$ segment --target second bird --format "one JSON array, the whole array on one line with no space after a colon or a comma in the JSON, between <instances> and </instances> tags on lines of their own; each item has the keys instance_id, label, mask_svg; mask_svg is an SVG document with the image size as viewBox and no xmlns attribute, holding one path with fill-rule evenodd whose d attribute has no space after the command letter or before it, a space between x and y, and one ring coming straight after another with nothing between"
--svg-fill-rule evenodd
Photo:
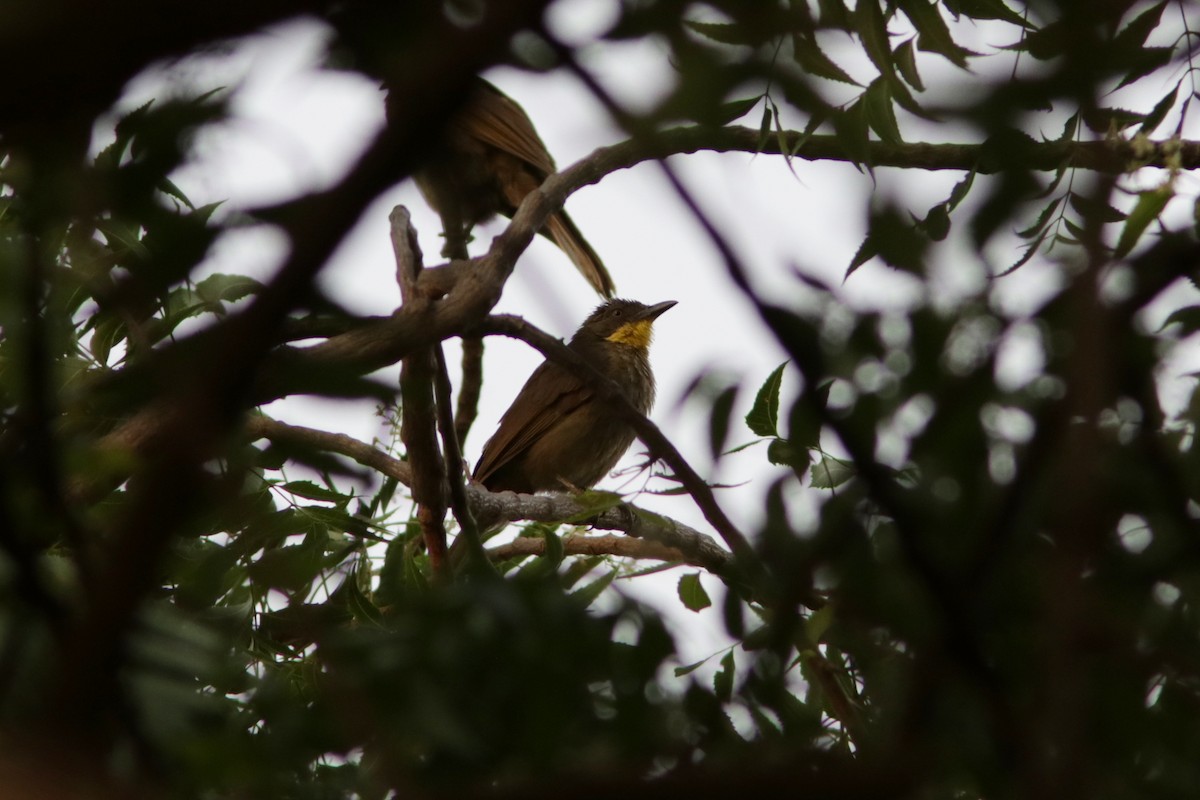
<instances>
[{"instance_id":1,"label":"second bird","mask_svg":"<svg viewBox=\"0 0 1200 800\"><path fill-rule=\"evenodd\" d=\"M496 432L485 445L473 477L491 491L512 491L521 493L591 487L614 467L636 437L632 427L586 383L560 365L547 360L534 371L500 422ZM567 346L597 370L620 385L631 404L645 415L654 404L655 384L648 356L654 319L676 304L673 300L649 306L633 301L617 299L603 304L588 317Z\"/></svg>"},{"instance_id":2,"label":"second bird","mask_svg":"<svg viewBox=\"0 0 1200 800\"><path fill-rule=\"evenodd\" d=\"M446 242L443 256L464 259L472 227L501 214L510 218L527 195L557 170L554 161L523 108L487 81L477 78L461 110L448 124L440 155L416 175L417 185L429 204L441 216ZM598 293L609 298L615 291L612 279L599 257L564 210L552 215L540 232L559 246Z\"/></svg>"}]
</instances>

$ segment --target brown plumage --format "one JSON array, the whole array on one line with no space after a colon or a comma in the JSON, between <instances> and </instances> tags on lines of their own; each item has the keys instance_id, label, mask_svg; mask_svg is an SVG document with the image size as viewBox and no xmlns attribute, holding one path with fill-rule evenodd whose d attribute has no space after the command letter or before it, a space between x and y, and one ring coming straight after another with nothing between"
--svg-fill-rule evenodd
<instances>
[{"instance_id":1,"label":"brown plumage","mask_svg":"<svg viewBox=\"0 0 1200 800\"><path fill-rule=\"evenodd\" d=\"M465 259L471 228L500 214L511 218L528 193L538 188L545 178L556 171L555 163L522 107L487 81L479 78L462 110L448 124L442 154L416 175L417 184L426 200L442 219L446 243L443 256ZM540 232L561 248L593 287L605 297L612 297L616 287L599 257L564 210L552 215Z\"/></svg>"},{"instance_id":2,"label":"brown plumage","mask_svg":"<svg viewBox=\"0 0 1200 800\"><path fill-rule=\"evenodd\" d=\"M598 398L587 384L556 363L546 361L535 370L501 420L496 432L486 444L473 476L491 491L529 493L573 487L588 489L612 469L636 437L633 430L604 400ZM654 402L655 384L648 357L652 323L659 315L676 304L673 300L649 306L633 301L616 299L603 304L588 317L567 346L623 388L630 403L645 415Z\"/></svg>"}]
</instances>

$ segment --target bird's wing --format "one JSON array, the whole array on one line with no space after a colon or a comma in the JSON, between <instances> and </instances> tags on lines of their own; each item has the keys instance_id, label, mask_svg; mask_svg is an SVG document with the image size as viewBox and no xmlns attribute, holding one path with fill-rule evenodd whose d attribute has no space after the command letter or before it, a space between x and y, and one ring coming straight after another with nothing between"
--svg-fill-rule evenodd
<instances>
[{"instance_id":1,"label":"bird's wing","mask_svg":"<svg viewBox=\"0 0 1200 800\"><path fill-rule=\"evenodd\" d=\"M520 392L510 408L501 419L496 432L486 443L473 475L476 480L482 482L512 459L518 456L550 428L590 399L594 393L577 378L551 362L546 362L537 368Z\"/></svg>"},{"instance_id":2,"label":"bird's wing","mask_svg":"<svg viewBox=\"0 0 1200 800\"><path fill-rule=\"evenodd\" d=\"M463 120L463 125L471 136L518 158L540 171L542 178L557 171L554 162L527 115L520 105L486 81L480 80L480 86L470 105L470 110Z\"/></svg>"}]
</instances>

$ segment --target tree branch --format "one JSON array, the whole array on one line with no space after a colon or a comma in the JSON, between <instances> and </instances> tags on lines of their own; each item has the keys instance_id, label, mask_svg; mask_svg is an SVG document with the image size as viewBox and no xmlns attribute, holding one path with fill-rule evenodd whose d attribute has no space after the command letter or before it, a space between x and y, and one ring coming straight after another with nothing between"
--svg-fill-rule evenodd
<instances>
[{"instance_id":1,"label":"tree branch","mask_svg":"<svg viewBox=\"0 0 1200 800\"><path fill-rule=\"evenodd\" d=\"M417 505L417 517L434 574L445 577L448 573L446 534L444 523L446 508L446 465L438 448L436 435L437 427L434 384L438 361L433 350L440 347L439 343L416 351L403 359L400 378L401 394L401 436L409 461L413 466L411 492ZM417 277L422 268L422 256L408 210L397 205L390 214L391 236L396 262L396 275L404 307L417 314L427 311L430 303L417 292Z\"/></svg>"},{"instance_id":2,"label":"tree branch","mask_svg":"<svg viewBox=\"0 0 1200 800\"><path fill-rule=\"evenodd\" d=\"M626 504L611 508L597 514L575 496L563 494L523 495L511 492L491 493L477 483L464 487L475 514L506 522L533 521L552 523L584 519L591 528L620 531L680 551L687 562L723 577L730 574L732 559L730 553L719 546L711 537L675 520ZM250 440L261 439L316 448L343 455L407 486L411 486L413 475L410 465L350 436L287 424L258 413L247 419L244 430Z\"/></svg>"}]
</instances>

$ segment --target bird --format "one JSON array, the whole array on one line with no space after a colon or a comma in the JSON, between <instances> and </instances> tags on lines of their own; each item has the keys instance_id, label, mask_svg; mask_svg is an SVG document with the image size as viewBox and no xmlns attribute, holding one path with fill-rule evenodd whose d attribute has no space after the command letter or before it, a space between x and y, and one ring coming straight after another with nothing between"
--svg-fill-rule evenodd
<instances>
[{"instance_id":1,"label":"bird","mask_svg":"<svg viewBox=\"0 0 1200 800\"><path fill-rule=\"evenodd\" d=\"M475 77L465 103L448 124L438 153L414 176L421 194L442 220L445 245L441 255L450 258L466 258L471 228L500 214L511 218L525 197L557 170L553 159L523 108L484 78ZM601 260L565 211L559 211L550 216L540 232L556 244L600 295L610 299L615 293L614 281ZM399 112L389 104L389 116Z\"/></svg>"},{"instance_id":2,"label":"bird","mask_svg":"<svg viewBox=\"0 0 1200 800\"><path fill-rule=\"evenodd\" d=\"M590 488L613 468L636 437L628 422L585 381L563 367L547 359L531 375L485 445L472 477L491 492L508 491L529 494L545 491ZM634 300L614 299L602 304L586 319L566 346L622 388L628 401L643 415L649 412L654 402L655 382L648 355L654 321L677 302L667 301L648 306Z\"/></svg>"}]
</instances>

